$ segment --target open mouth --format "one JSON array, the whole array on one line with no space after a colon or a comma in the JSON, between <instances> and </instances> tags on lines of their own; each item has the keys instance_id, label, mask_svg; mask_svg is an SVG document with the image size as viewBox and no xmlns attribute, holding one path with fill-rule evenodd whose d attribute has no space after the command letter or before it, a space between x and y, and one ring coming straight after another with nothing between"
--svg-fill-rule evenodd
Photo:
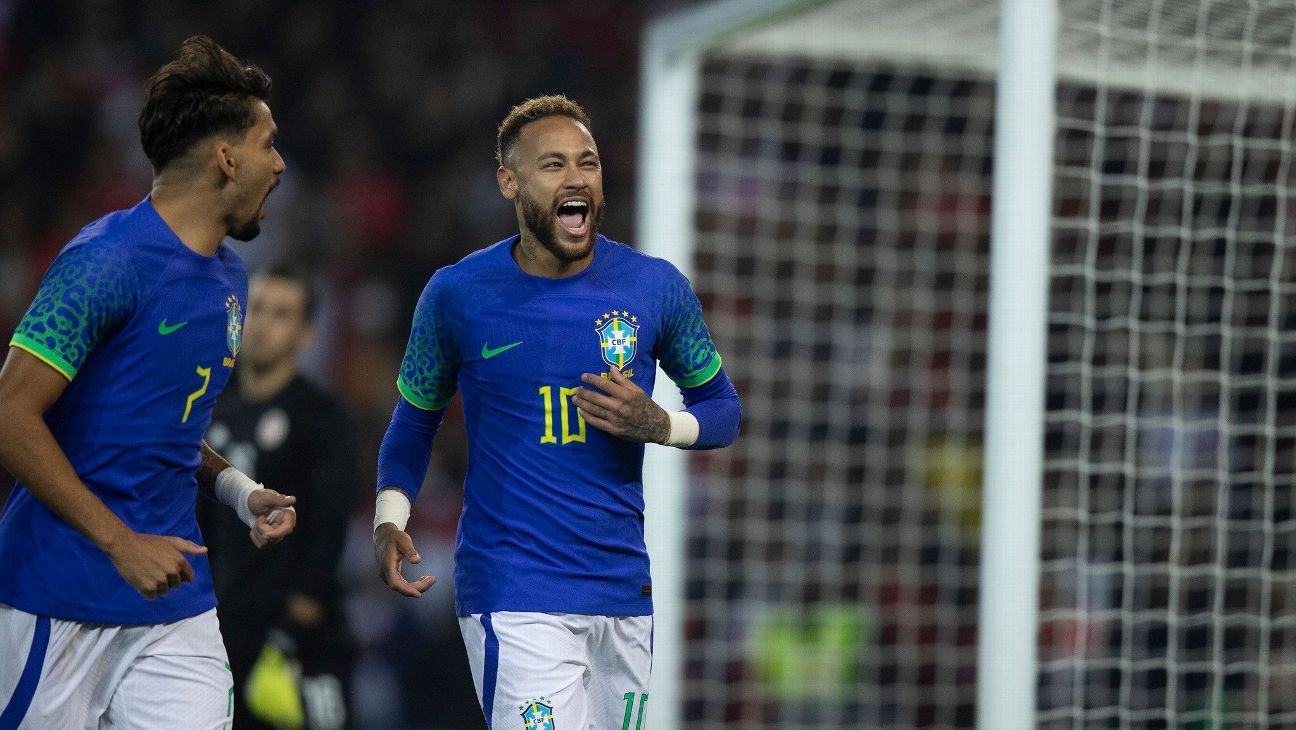
<instances>
[{"instance_id":1,"label":"open mouth","mask_svg":"<svg viewBox=\"0 0 1296 730\"><path fill-rule=\"evenodd\" d=\"M272 184L263 197L261 209L261 217L265 218L266 206L269 197L280 184L276 178L276 181Z\"/></svg>"},{"instance_id":2,"label":"open mouth","mask_svg":"<svg viewBox=\"0 0 1296 730\"><path fill-rule=\"evenodd\" d=\"M590 208L590 202L583 200L569 200L560 204L557 209L557 218L559 223L568 234L575 237L584 235L588 230L588 224Z\"/></svg>"}]
</instances>

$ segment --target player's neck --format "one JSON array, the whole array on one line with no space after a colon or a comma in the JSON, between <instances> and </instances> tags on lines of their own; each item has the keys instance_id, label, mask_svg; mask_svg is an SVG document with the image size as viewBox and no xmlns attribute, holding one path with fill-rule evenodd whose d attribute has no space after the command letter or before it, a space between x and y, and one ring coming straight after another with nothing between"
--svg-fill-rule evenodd
<instances>
[{"instance_id":1,"label":"player's neck","mask_svg":"<svg viewBox=\"0 0 1296 730\"><path fill-rule=\"evenodd\" d=\"M588 255L576 261L566 261L557 257L528 231L524 229L521 233L518 245L513 247L511 255L517 265L527 274L544 278L563 278L575 275L586 269L593 262L594 252L592 248Z\"/></svg>"},{"instance_id":2,"label":"player's neck","mask_svg":"<svg viewBox=\"0 0 1296 730\"><path fill-rule=\"evenodd\" d=\"M184 185L171 182L158 177L149 196L153 206L163 220L185 246L203 256L211 256L215 254L226 234L226 226L211 212L218 209L216 202Z\"/></svg>"},{"instance_id":3,"label":"player's neck","mask_svg":"<svg viewBox=\"0 0 1296 730\"><path fill-rule=\"evenodd\" d=\"M271 399L284 390L296 375L296 362L292 359L287 359L262 368L258 368L247 363L242 364L237 371L239 393L246 400L253 402L263 402Z\"/></svg>"}]
</instances>

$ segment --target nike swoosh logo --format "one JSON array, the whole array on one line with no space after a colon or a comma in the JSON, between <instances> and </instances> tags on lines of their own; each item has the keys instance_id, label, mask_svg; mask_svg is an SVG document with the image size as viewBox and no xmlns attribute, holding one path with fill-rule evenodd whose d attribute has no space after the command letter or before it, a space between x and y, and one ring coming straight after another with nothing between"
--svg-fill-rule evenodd
<instances>
[{"instance_id":1,"label":"nike swoosh logo","mask_svg":"<svg viewBox=\"0 0 1296 730\"><path fill-rule=\"evenodd\" d=\"M168 325L165 318L158 326L158 333L163 336L168 335L173 333L187 324L187 321L182 322L172 325Z\"/></svg>"},{"instance_id":2,"label":"nike swoosh logo","mask_svg":"<svg viewBox=\"0 0 1296 730\"><path fill-rule=\"evenodd\" d=\"M500 354L519 345L524 344L521 340L507 345L496 348L490 348L488 343L484 343L481 354L484 359L488 359Z\"/></svg>"}]
</instances>

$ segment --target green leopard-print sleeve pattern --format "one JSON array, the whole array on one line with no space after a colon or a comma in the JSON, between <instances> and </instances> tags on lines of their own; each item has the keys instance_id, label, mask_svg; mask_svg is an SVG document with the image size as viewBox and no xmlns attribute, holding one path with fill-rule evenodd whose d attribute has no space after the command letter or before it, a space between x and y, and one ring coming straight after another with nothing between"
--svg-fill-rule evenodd
<instances>
[{"instance_id":1,"label":"green leopard-print sleeve pattern","mask_svg":"<svg viewBox=\"0 0 1296 730\"><path fill-rule=\"evenodd\" d=\"M50 365L70 381L84 364L89 353L103 336L126 321L135 309L137 298L137 283L133 268L118 247L104 244L79 244L63 250L50 266L31 305L15 330L10 345L26 351Z\"/></svg>"},{"instance_id":2,"label":"green leopard-print sleeve pattern","mask_svg":"<svg viewBox=\"0 0 1296 730\"><path fill-rule=\"evenodd\" d=\"M452 316L447 307L448 303L443 281L434 275L420 297L414 316L410 335L397 380L398 391L412 404L425 410L437 410L445 408L451 401L457 389L457 380L460 358L457 340L450 324Z\"/></svg>"},{"instance_id":3,"label":"green leopard-print sleeve pattern","mask_svg":"<svg viewBox=\"0 0 1296 730\"><path fill-rule=\"evenodd\" d=\"M680 388L699 387L713 378L721 367L721 359L702 316L701 304L683 275L672 268L671 275L667 278L663 306L663 326L658 358L662 368Z\"/></svg>"}]
</instances>

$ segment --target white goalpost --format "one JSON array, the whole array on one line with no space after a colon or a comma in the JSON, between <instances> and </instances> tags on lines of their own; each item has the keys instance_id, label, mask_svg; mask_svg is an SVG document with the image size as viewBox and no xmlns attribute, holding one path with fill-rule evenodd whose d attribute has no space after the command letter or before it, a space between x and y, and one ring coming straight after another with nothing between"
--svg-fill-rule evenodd
<instances>
[{"instance_id":1,"label":"white goalpost","mask_svg":"<svg viewBox=\"0 0 1296 730\"><path fill-rule=\"evenodd\" d=\"M1056 0L1004 0L1001 5L1000 48L996 93L986 411L978 659L977 727L1007 730L1029 730L1034 722L1043 440L1049 241L1054 127Z\"/></svg>"},{"instance_id":2,"label":"white goalpost","mask_svg":"<svg viewBox=\"0 0 1296 730\"><path fill-rule=\"evenodd\" d=\"M644 251L671 261L687 276L693 275L693 194L686 177L696 168L692 140L697 130L693 106L698 94L699 58L707 46L725 34L761 20L788 3L725 0L656 21L645 34L641 86L637 216L636 226ZM654 674L651 690L651 727L668 730L680 726L684 664L684 592L687 560L686 529L688 475L686 454L672 448L649 449L645 457L645 536L653 566L654 600ZM656 389L653 397L670 411L682 408L682 400L673 386ZM670 384L669 378L659 371L658 382Z\"/></svg>"},{"instance_id":3,"label":"white goalpost","mask_svg":"<svg viewBox=\"0 0 1296 730\"><path fill-rule=\"evenodd\" d=\"M957 3L734 2L708 5L657 22L645 37L638 240L646 251L674 260L692 278L726 362L744 397L744 432L736 446L708 456L651 450L646 477L649 540L657 602L656 666L650 704L653 727L815 727L869 724L968 726L973 722L981 426L984 418L984 333L986 313L994 34L979 47L933 39L915 51L912 28L959 33L942 20ZM979 59L970 76L931 74L937 60ZM980 7L971 24L995 23L993 8Z\"/></svg>"},{"instance_id":4,"label":"white goalpost","mask_svg":"<svg viewBox=\"0 0 1296 730\"><path fill-rule=\"evenodd\" d=\"M697 6L655 21L644 38L637 244L689 274L744 403L744 432L731 448L707 454L650 448L645 481L657 613L651 727L1251 727L1296 725L1296 297L1296 252L1290 219L1296 115L1296 4L1266 0L840 0L789 2L735 0Z\"/></svg>"}]
</instances>

